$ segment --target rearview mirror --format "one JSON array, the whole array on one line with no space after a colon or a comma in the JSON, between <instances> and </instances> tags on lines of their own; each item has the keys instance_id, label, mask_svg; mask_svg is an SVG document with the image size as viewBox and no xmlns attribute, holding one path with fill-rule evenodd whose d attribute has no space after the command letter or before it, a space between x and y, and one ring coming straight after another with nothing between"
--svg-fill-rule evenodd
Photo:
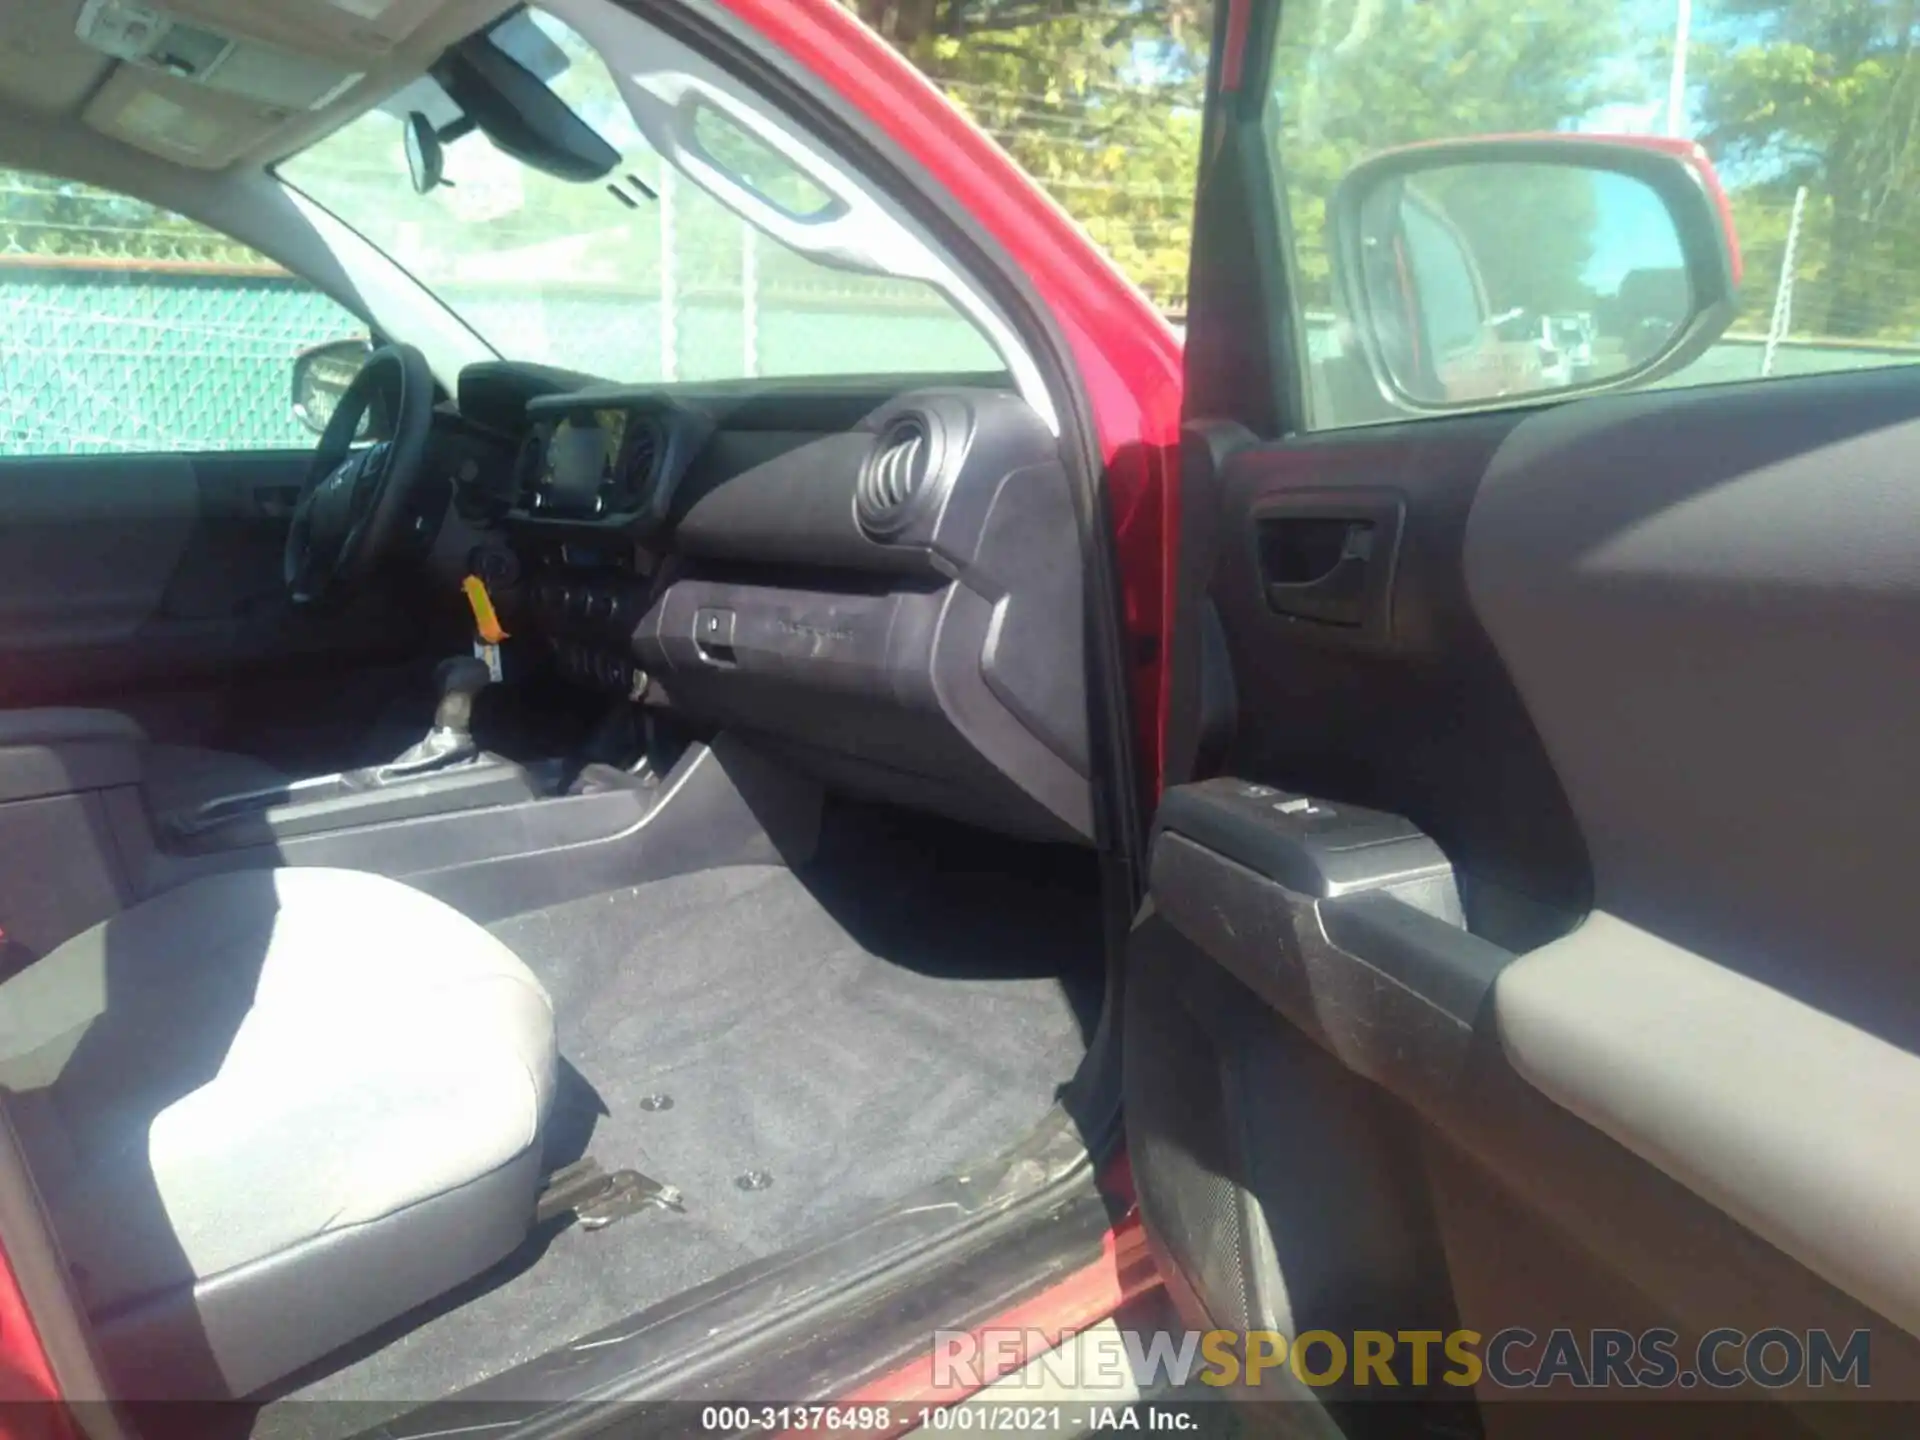
<instances>
[{"instance_id":1,"label":"rearview mirror","mask_svg":"<svg viewBox=\"0 0 1920 1440\"><path fill-rule=\"evenodd\" d=\"M411 182L415 192L424 195L438 187L443 182L445 163L444 151L439 134L426 115L418 111L412 111L404 119L404 146Z\"/></svg>"},{"instance_id":2,"label":"rearview mirror","mask_svg":"<svg viewBox=\"0 0 1920 1440\"><path fill-rule=\"evenodd\" d=\"M1381 390L1401 408L1428 411L1471 407L1549 394L1598 392L1656 379L1696 359L1730 322L1737 307L1738 256L1703 153L1671 141L1553 136L1442 143L1389 152L1355 167L1337 189L1329 212L1343 306Z\"/></svg>"},{"instance_id":3,"label":"rearview mirror","mask_svg":"<svg viewBox=\"0 0 1920 1440\"><path fill-rule=\"evenodd\" d=\"M291 401L294 414L301 423L316 433L323 433L341 399L372 353L372 344L365 338L350 338L323 343L302 350L295 357L292 370Z\"/></svg>"},{"instance_id":4,"label":"rearview mirror","mask_svg":"<svg viewBox=\"0 0 1920 1440\"><path fill-rule=\"evenodd\" d=\"M584 183L602 180L620 162L620 154L562 100L537 73L497 44L490 31L461 42L445 52L430 72L467 118L500 151L537 170L569 182Z\"/></svg>"}]
</instances>

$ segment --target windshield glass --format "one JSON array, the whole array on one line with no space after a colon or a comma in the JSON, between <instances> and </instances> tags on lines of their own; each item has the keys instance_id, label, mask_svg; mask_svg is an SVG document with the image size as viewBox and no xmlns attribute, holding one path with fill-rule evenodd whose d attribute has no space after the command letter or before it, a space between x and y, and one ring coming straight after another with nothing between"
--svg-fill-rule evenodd
<instances>
[{"instance_id":1,"label":"windshield glass","mask_svg":"<svg viewBox=\"0 0 1920 1440\"><path fill-rule=\"evenodd\" d=\"M622 157L604 181L574 184L538 171L501 152L476 129L444 142L444 184L423 195L414 191L405 154L403 116L417 110L442 129L461 115L435 80L424 78L279 167L281 178L336 215L410 272L500 354L626 382L827 374L999 371L1003 363L987 340L937 289L921 281L851 273L813 262L751 226L660 159L636 127L603 60L581 36L552 14L529 9L494 30L492 41L531 69ZM787 176L788 195L806 179Z\"/></svg>"}]
</instances>

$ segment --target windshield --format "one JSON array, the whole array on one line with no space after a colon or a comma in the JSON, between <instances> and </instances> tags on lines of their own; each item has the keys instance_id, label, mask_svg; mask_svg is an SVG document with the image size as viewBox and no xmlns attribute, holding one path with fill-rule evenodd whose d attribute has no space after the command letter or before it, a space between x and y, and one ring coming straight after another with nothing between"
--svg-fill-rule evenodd
<instances>
[{"instance_id":1,"label":"windshield","mask_svg":"<svg viewBox=\"0 0 1920 1440\"><path fill-rule=\"evenodd\" d=\"M813 262L757 230L661 160L637 129L603 60L582 37L553 14L528 9L493 30L491 40L537 74L622 157L603 182L574 183L542 173L501 152L476 129L444 142L444 184L423 195L413 189L405 153L403 116L417 110L436 126L459 128L460 111L435 81L425 77L279 167L281 177L363 235L421 282L501 355L630 382L840 374L999 371L1004 364L988 341L937 289L921 281L852 273ZM788 189L811 183L794 173Z\"/></svg>"}]
</instances>

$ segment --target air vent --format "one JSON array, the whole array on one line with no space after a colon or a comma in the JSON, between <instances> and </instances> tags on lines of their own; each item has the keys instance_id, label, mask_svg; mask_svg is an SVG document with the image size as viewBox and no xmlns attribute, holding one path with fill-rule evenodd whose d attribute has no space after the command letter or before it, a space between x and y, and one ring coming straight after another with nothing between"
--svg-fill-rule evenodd
<instances>
[{"instance_id":1,"label":"air vent","mask_svg":"<svg viewBox=\"0 0 1920 1440\"><path fill-rule=\"evenodd\" d=\"M905 524L912 502L925 483L930 469L932 447L926 420L916 414L898 418L888 425L856 486L855 509L860 527L875 538L890 538Z\"/></svg>"},{"instance_id":2,"label":"air vent","mask_svg":"<svg viewBox=\"0 0 1920 1440\"><path fill-rule=\"evenodd\" d=\"M639 501L648 492L655 473L660 451L660 436L655 427L635 420L633 433L629 437L617 494L611 502L612 509L624 509Z\"/></svg>"}]
</instances>

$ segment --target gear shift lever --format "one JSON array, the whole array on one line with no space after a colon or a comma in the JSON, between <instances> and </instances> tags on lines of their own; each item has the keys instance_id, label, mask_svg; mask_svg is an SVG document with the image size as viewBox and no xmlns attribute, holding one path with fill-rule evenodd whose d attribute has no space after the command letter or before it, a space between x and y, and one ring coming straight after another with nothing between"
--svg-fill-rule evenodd
<instances>
[{"instance_id":1,"label":"gear shift lever","mask_svg":"<svg viewBox=\"0 0 1920 1440\"><path fill-rule=\"evenodd\" d=\"M463 738L471 745L471 725L473 705L477 695L493 680L486 662L472 656L457 656L444 661L435 669L441 697L435 711L434 728L451 732Z\"/></svg>"},{"instance_id":2,"label":"gear shift lever","mask_svg":"<svg viewBox=\"0 0 1920 1440\"><path fill-rule=\"evenodd\" d=\"M392 761L368 771L374 784L391 783L474 760L479 754L470 730L475 698L493 679L486 663L473 656L457 656L441 662L435 671L440 694L431 731Z\"/></svg>"}]
</instances>

